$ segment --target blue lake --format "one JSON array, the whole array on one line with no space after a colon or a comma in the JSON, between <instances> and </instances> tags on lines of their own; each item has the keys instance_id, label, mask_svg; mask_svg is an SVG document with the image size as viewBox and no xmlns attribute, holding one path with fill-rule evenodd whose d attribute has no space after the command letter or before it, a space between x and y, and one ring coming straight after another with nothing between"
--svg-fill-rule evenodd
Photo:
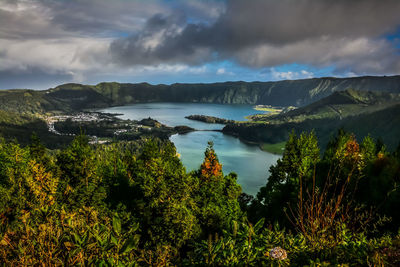
<instances>
[{"instance_id":1,"label":"blue lake","mask_svg":"<svg viewBox=\"0 0 400 267\"><path fill-rule=\"evenodd\" d=\"M222 129L224 125L218 124L210 124L186 119L185 116L196 114L214 116L222 118L242 121L246 120L244 116L260 113L260 111L254 110L252 105L202 104L204 103L144 103L125 106L114 107L101 110L103 112L124 114L119 116L119 118L137 120L150 117L166 125L171 126L186 125L202 131L197 131L181 135L177 134L170 137L170 139L175 145L183 163L187 170L193 170L199 168L204 158L204 152L208 141L213 141L215 150L219 159L223 166L224 173L234 172L238 174L238 183L241 185L244 192L255 195L261 186L265 185L269 175L268 170L271 165L276 163L279 156L266 152L260 150L258 146L245 144L234 137L218 132L206 130Z\"/></svg>"}]
</instances>

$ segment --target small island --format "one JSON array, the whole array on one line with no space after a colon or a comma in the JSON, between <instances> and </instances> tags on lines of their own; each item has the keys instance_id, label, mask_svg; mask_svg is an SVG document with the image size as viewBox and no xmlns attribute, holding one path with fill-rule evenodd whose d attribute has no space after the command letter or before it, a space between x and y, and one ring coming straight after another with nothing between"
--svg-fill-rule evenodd
<instances>
[{"instance_id":1,"label":"small island","mask_svg":"<svg viewBox=\"0 0 400 267\"><path fill-rule=\"evenodd\" d=\"M217 124L230 124L235 122L234 120L230 120L216 117L203 115L191 115L184 117L191 120L201 121L201 122Z\"/></svg>"}]
</instances>

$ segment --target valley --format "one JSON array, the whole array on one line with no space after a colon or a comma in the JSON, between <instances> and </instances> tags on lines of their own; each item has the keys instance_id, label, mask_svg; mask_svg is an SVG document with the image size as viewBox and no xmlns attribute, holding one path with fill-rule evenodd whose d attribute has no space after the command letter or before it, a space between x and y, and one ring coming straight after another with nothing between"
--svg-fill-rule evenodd
<instances>
[{"instance_id":1,"label":"valley","mask_svg":"<svg viewBox=\"0 0 400 267\"><path fill-rule=\"evenodd\" d=\"M34 131L48 148L60 148L66 145L77 135L83 133L89 136L92 144L138 141L149 138L156 138L173 141L182 155L182 159L188 169L196 169L201 159L203 150L208 140L219 141L226 144L220 147L215 143L223 156L233 146L241 149L230 153L236 154L239 158L247 153L256 153L253 157L263 158L264 162L272 158L271 165L277 158L274 154L281 154L291 132L297 133L314 131L319 140L321 147L325 147L340 128L353 133L361 140L367 135L386 143L388 150L394 150L398 145L400 133L400 121L396 114L400 114L400 101L399 88L394 85L400 76L390 77L366 77L335 79L329 78L260 83L231 82L215 84L174 84L169 86L163 85L102 83L95 86L74 84L67 84L43 91L23 90L14 90L2 91L0 95L0 110L2 114L0 132L7 140L17 139L21 144L28 144ZM248 169L232 163L233 159L222 156L225 167L225 171L234 171L240 174L242 186L256 177L262 177L262 181L268 177L268 166L256 167L257 173L249 173ZM293 91L297 94L287 94L285 100L288 106L281 105L284 100L274 101L276 95ZM244 187L248 192L255 193L263 182L258 183L255 187ZM367 88L376 85L379 90L357 90L352 88L362 88ZM239 146L230 136L238 138L243 144ZM189 144L198 138L196 150ZM253 147L266 151L258 153ZM195 134L196 130L207 130Z\"/></svg>"},{"instance_id":2,"label":"valley","mask_svg":"<svg viewBox=\"0 0 400 267\"><path fill-rule=\"evenodd\" d=\"M395 105L399 98L394 96L400 93L400 76L364 76L351 78L334 78L330 77L272 82L230 82L206 84L191 84L151 85L147 83L132 84L122 83L100 83L96 85L66 84L41 91L22 89L4 90L0 91L0 110L9 114L2 119L3 127L10 129L14 126L21 127L19 119L4 121L11 116L30 118L29 121L36 121L35 127L41 127L40 136L46 136L45 127L41 126L47 117L71 115L80 112L86 112L114 106L122 106L137 103L203 103L226 104L247 104L254 105L261 111L257 113L269 112L269 115L262 115L250 114L249 120L258 124L246 123L230 123L223 131L228 134L232 134L250 142L267 143L272 144L285 141L291 128L297 131L307 131L313 128L321 129L324 133L329 132L331 128L351 125L349 115L362 117L372 113L374 117L384 116L384 107L396 109ZM385 126L389 133L384 139L392 139L388 126ZM216 113L214 117L226 119L223 115ZM337 92L349 90L347 96ZM347 129L352 130L359 128L357 124ZM395 145L395 140L388 140L391 146ZM353 97L350 92L359 92ZM19 131L20 135L27 131ZM200 112L197 115L207 115Z\"/></svg>"}]
</instances>

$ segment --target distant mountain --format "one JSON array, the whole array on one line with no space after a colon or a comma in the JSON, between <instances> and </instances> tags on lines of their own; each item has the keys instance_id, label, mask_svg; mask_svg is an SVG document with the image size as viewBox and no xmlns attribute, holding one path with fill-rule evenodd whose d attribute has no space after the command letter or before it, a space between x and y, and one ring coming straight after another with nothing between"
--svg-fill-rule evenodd
<instances>
[{"instance_id":1,"label":"distant mountain","mask_svg":"<svg viewBox=\"0 0 400 267\"><path fill-rule=\"evenodd\" d=\"M304 106L330 95L334 92L348 89L396 93L400 93L400 76L385 76L381 77L366 76L350 78L334 78L330 77L298 80L289 80L273 82L231 82L204 84L191 84L151 85L147 83L130 84L126 83L102 83L95 85L67 84L43 91L23 90L14 90L0 91L0 109L22 112L64 111L79 110L89 108L100 108L109 106L122 105L143 102L194 102L236 104L265 104L277 106Z\"/></svg>"},{"instance_id":2,"label":"distant mountain","mask_svg":"<svg viewBox=\"0 0 400 267\"><path fill-rule=\"evenodd\" d=\"M314 130L320 141L323 148L332 136L336 133L337 129L341 128L356 135L356 137L360 140L369 134L375 138L382 138L384 142L388 145L390 149L394 149L400 142L400 94L368 91L359 91L350 89L344 91L336 92L329 96L306 106L284 113L276 115L259 115L251 117L258 122L228 124L223 130L224 133L235 135L245 140L258 143L278 143L286 140L293 129L298 133L305 131L309 131Z\"/></svg>"},{"instance_id":3,"label":"distant mountain","mask_svg":"<svg viewBox=\"0 0 400 267\"><path fill-rule=\"evenodd\" d=\"M274 82L231 82L204 84L183 84L161 85L151 85L146 83L136 84L101 83L93 87L97 92L111 100L113 104L118 105L139 102L199 102L233 104L266 104L280 106L303 106L313 102L329 95L336 91L342 91L348 89L371 91L382 91L396 93L400 93L400 76L380 77L364 76L366 77L344 78L320 78L297 80L290 80Z\"/></svg>"}]
</instances>

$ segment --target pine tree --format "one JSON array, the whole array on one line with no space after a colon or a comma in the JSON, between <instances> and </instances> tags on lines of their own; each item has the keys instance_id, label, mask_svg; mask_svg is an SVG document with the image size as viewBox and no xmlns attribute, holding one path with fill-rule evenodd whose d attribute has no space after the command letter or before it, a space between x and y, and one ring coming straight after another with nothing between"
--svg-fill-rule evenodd
<instances>
[{"instance_id":1,"label":"pine tree","mask_svg":"<svg viewBox=\"0 0 400 267\"><path fill-rule=\"evenodd\" d=\"M210 140L206 149L204 160L200 168L195 175L200 179L199 187L195 197L199 207L199 213L200 221L202 225L203 233L206 236L211 233L219 232L223 229L227 229L233 220L238 220L240 215L240 207L238 199L241 192L241 188L237 183L237 175L233 173L226 176L223 175L222 169L222 165L219 161L213 147L213 144Z\"/></svg>"},{"instance_id":2,"label":"pine tree","mask_svg":"<svg viewBox=\"0 0 400 267\"><path fill-rule=\"evenodd\" d=\"M93 206L98 207L104 207L104 200L106 196L105 188L103 186L102 177L98 174L94 151L90 146L88 142L88 137L81 135L75 138L68 148L63 150L57 156L57 164L60 169L60 187L58 191L61 202L69 203L71 207Z\"/></svg>"},{"instance_id":3,"label":"pine tree","mask_svg":"<svg viewBox=\"0 0 400 267\"><path fill-rule=\"evenodd\" d=\"M199 231L198 223L194 212L196 205L191 197L192 191L196 188L196 184L193 180L191 176L187 175L185 169L176 154L176 150L173 144L168 142L164 143L158 140L150 140L144 146L142 151L132 163L128 171L131 177L132 187L131 192L132 212L138 219L140 223L144 242L146 246L152 248L164 246L175 249L181 247L190 239L198 235Z\"/></svg>"},{"instance_id":4,"label":"pine tree","mask_svg":"<svg viewBox=\"0 0 400 267\"><path fill-rule=\"evenodd\" d=\"M312 176L316 165L319 161L319 149L317 139L313 131L309 134L303 133L298 137L294 132L292 132L285 146L285 149L281 159L278 159L277 163L270 167L270 174L266 186L262 187L256 197L249 209L249 216L252 221L257 221L262 218L266 218L266 220L271 222L277 220L284 224L289 225L284 209L295 207L297 202L300 187L300 183L307 183Z\"/></svg>"},{"instance_id":5,"label":"pine tree","mask_svg":"<svg viewBox=\"0 0 400 267\"><path fill-rule=\"evenodd\" d=\"M208 181L214 178L215 179L219 179L223 176L222 171L222 166L219 162L218 158L213 148L213 142L209 140L205 153L205 157L203 162L200 168L201 176L201 178L207 181Z\"/></svg>"}]
</instances>

